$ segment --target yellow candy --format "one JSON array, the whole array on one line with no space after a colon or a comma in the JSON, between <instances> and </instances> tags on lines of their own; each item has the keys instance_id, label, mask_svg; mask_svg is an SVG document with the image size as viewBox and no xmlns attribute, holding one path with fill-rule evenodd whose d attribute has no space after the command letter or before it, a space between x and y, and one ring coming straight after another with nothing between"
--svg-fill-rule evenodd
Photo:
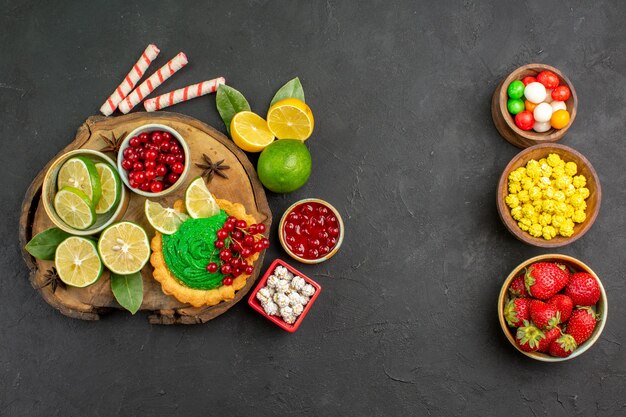
<instances>
[{"instance_id":1,"label":"yellow candy","mask_svg":"<svg viewBox=\"0 0 626 417\"><path fill-rule=\"evenodd\" d=\"M554 228L559 228L564 224L566 219L564 215L555 215L553 216L552 217L552 226L556 227Z\"/></svg>"},{"instance_id":2,"label":"yellow candy","mask_svg":"<svg viewBox=\"0 0 626 417\"><path fill-rule=\"evenodd\" d=\"M550 186L548 186L543 192L543 197L547 199L553 199L555 195L555 189Z\"/></svg>"},{"instance_id":3,"label":"yellow candy","mask_svg":"<svg viewBox=\"0 0 626 417\"><path fill-rule=\"evenodd\" d=\"M556 185L558 189L563 190L567 189L572 182L572 181L571 177L567 176L566 174L555 179L555 185Z\"/></svg>"},{"instance_id":4,"label":"yellow candy","mask_svg":"<svg viewBox=\"0 0 626 417\"><path fill-rule=\"evenodd\" d=\"M551 182L549 178L544 176L545 177L540 177L538 181L536 182L540 189L544 190L551 186Z\"/></svg>"},{"instance_id":5,"label":"yellow candy","mask_svg":"<svg viewBox=\"0 0 626 417\"><path fill-rule=\"evenodd\" d=\"M534 186L534 183L532 179L527 177L523 179L522 179L521 183L522 185L522 189L524 190L528 190Z\"/></svg>"},{"instance_id":6,"label":"yellow candy","mask_svg":"<svg viewBox=\"0 0 626 417\"><path fill-rule=\"evenodd\" d=\"M554 200L560 202L565 202L566 198L565 193L559 190L560 191L555 191L553 197Z\"/></svg>"},{"instance_id":7,"label":"yellow candy","mask_svg":"<svg viewBox=\"0 0 626 417\"><path fill-rule=\"evenodd\" d=\"M571 197L576 191L575 187L571 184L570 184L564 189L564 193L566 197Z\"/></svg>"},{"instance_id":8,"label":"yellow candy","mask_svg":"<svg viewBox=\"0 0 626 417\"><path fill-rule=\"evenodd\" d=\"M553 200L554 202L555 212L558 214L565 214L567 211L567 204L563 202L557 202ZM571 216L567 216L565 217L569 217Z\"/></svg>"},{"instance_id":9,"label":"yellow candy","mask_svg":"<svg viewBox=\"0 0 626 417\"><path fill-rule=\"evenodd\" d=\"M515 194L521 191L521 186L520 182L509 182L509 193L511 194Z\"/></svg>"},{"instance_id":10,"label":"yellow candy","mask_svg":"<svg viewBox=\"0 0 626 417\"><path fill-rule=\"evenodd\" d=\"M541 177L541 175L542 173L539 165L535 166L531 166L533 167L527 166L526 172L527 176L533 179Z\"/></svg>"},{"instance_id":11,"label":"yellow candy","mask_svg":"<svg viewBox=\"0 0 626 417\"><path fill-rule=\"evenodd\" d=\"M563 166L556 166L558 167L554 167L552 171L552 175L550 176L555 179L565 175L565 171Z\"/></svg>"},{"instance_id":12,"label":"yellow candy","mask_svg":"<svg viewBox=\"0 0 626 417\"><path fill-rule=\"evenodd\" d=\"M529 196L530 200L534 200L532 201L538 200L542 198L542 193L540 188L536 186L532 186L528 191Z\"/></svg>"},{"instance_id":13,"label":"yellow candy","mask_svg":"<svg viewBox=\"0 0 626 417\"><path fill-rule=\"evenodd\" d=\"M528 231L529 228L532 223L530 219L524 218L518 222L518 226L524 231Z\"/></svg>"},{"instance_id":14,"label":"yellow candy","mask_svg":"<svg viewBox=\"0 0 626 417\"><path fill-rule=\"evenodd\" d=\"M547 165L547 160L546 158L542 158L538 161L540 166L541 168L543 165Z\"/></svg>"},{"instance_id":15,"label":"yellow candy","mask_svg":"<svg viewBox=\"0 0 626 417\"><path fill-rule=\"evenodd\" d=\"M577 188L585 187L586 183L586 179L585 176L581 175L580 175L573 177L573 181L572 183L576 189Z\"/></svg>"},{"instance_id":16,"label":"yellow candy","mask_svg":"<svg viewBox=\"0 0 626 417\"><path fill-rule=\"evenodd\" d=\"M550 200L544 200L542 206L542 210L547 213L554 213L556 208L555 205L554 201Z\"/></svg>"},{"instance_id":17,"label":"yellow candy","mask_svg":"<svg viewBox=\"0 0 626 417\"><path fill-rule=\"evenodd\" d=\"M573 222L578 223L583 223L585 220L586 219L586 215L584 211L582 210L576 210L573 215L572 218Z\"/></svg>"},{"instance_id":18,"label":"yellow candy","mask_svg":"<svg viewBox=\"0 0 626 417\"><path fill-rule=\"evenodd\" d=\"M574 207L568 204L563 212L564 217L566 218L570 218L572 217L575 210Z\"/></svg>"},{"instance_id":19,"label":"yellow candy","mask_svg":"<svg viewBox=\"0 0 626 417\"><path fill-rule=\"evenodd\" d=\"M514 182L520 182L524 175L517 170L513 170L509 175L508 180Z\"/></svg>"},{"instance_id":20,"label":"yellow candy","mask_svg":"<svg viewBox=\"0 0 626 417\"><path fill-rule=\"evenodd\" d=\"M549 163L543 163L541 166L541 171L543 176L548 177L552 174L552 168L547 164Z\"/></svg>"},{"instance_id":21,"label":"yellow candy","mask_svg":"<svg viewBox=\"0 0 626 417\"><path fill-rule=\"evenodd\" d=\"M576 193L570 197L569 200L569 204L570 204L575 208L579 208L584 203L584 199L580 194Z\"/></svg>"},{"instance_id":22,"label":"yellow candy","mask_svg":"<svg viewBox=\"0 0 626 417\"><path fill-rule=\"evenodd\" d=\"M577 167L576 163L572 162L567 162L565 165L565 173L571 177L572 176L576 175L577 171Z\"/></svg>"},{"instance_id":23,"label":"yellow candy","mask_svg":"<svg viewBox=\"0 0 626 417\"><path fill-rule=\"evenodd\" d=\"M544 239L549 240L556 236L556 229L552 226L544 226L542 230L542 235Z\"/></svg>"},{"instance_id":24,"label":"yellow candy","mask_svg":"<svg viewBox=\"0 0 626 417\"><path fill-rule=\"evenodd\" d=\"M543 227L540 224L534 223L529 227L528 233L535 237L539 237L542 236L543 231Z\"/></svg>"},{"instance_id":25,"label":"yellow candy","mask_svg":"<svg viewBox=\"0 0 626 417\"><path fill-rule=\"evenodd\" d=\"M535 210L534 208L531 204L527 203L522 205L522 212L524 217L527 218L531 219L534 215L535 214Z\"/></svg>"},{"instance_id":26,"label":"yellow candy","mask_svg":"<svg viewBox=\"0 0 626 417\"><path fill-rule=\"evenodd\" d=\"M553 168L559 166L562 161L558 154L549 154L547 158L546 159L548 164Z\"/></svg>"},{"instance_id":27,"label":"yellow candy","mask_svg":"<svg viewBox=\"0 0 626 417\"><path fill-rule=\"evenodd\" d=\"M579 195L581 195L585 200L589 197L590 193L589 189L584 187L580 188L576 191Z\"/></svg>"},{"instance_id":28,"label":"yellow candy","mask_svg":"<svg viewBox=\"0 0 626 417\"><path fill-rule=\"evenodd\" d=\"M518 198L520 202L524 203L529 201L529 194L527 190L521 190L517 195Z\"/></svg>"},{"instance_id":29,"label":"yellow candy","mask_svg":"<svg viewBox=\"0 0 626 417\"><path fill-rule=\"evenodd\" d=\"M552 222L552 215L551 215L547 213L541 213L539 216L539 224L545 227L546 226L550 225Z\"/></svg>"},{"instance_id":30,"label":"yellow candy","mask_svg":"<svg viewBox=\"0 0 626 417\"><path fill-rule=\"evenodd\" d=\"M505 199L505 203L511 208L515 208L519 206L520 203L518 198L517 195L513 194L508 194Z\"/></svg>"},{"instance_id":31,"label":"yellow candy","mask_svg":"<svg viewBox=\"0 0 626 417\"><path fill-rule=\"evenodd\" d=\"M523 217L522 208L521 206L517 206L511 210L511 214L514 219L518 221L522 219Z\"/></svg>"}]
</instances>

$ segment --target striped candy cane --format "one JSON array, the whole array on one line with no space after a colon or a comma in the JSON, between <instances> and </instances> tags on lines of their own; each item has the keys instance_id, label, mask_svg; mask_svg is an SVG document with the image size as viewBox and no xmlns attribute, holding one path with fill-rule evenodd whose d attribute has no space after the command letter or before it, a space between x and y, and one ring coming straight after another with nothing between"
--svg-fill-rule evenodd
<instances>
[{"instance_id":1,"label":"striped candy cane","mask_svg":"<svg viewBox=\"0 0 626 417\"><path fill-rule=\"evenodd\" d=\"M160 68L126 97L119 105L119 109L122 113L126 114L135 106L139 103L155 89L174 74L185 66L188 62L186 55L182 51L179 54L162 67Z\"/></svg>"},{"instance_id":2,"label":"striped candy cane","mask_svg":"<svg viewBox=\"0 0 626 417\"><path fill-rule=\"evenodd\" d=\"M220 77L215 79L204 81L200 83L188 86L144 101L144 106L147 112L152 112L165 108L181 102L190 100L216 91L218 86L225 83L225 77Z\"/></svg>"},{"instance_id":3,"label":"striped candy cane","mask_svg":"<svg viewBox=\"0 0 626 417\"><path fill-rule=\"evenodd\" d=\"M130 71L107 100L100 108L101 113L108 116L114 112L118 105L134 87L135 85L141 78L151 63L158 55L160 51L156 45L150 44L146 49Z\"/></svg>"}]
</instances>

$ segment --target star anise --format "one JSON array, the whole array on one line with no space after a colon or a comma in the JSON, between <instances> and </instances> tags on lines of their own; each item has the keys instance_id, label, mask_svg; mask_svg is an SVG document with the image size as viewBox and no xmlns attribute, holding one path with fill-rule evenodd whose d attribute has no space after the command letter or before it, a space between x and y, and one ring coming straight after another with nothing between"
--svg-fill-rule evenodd
<instances>
[{"instance_id":1,"label":"star anise","mask_svg":"<svg viewBox=\"0 0 626 417\"><path fill-rule=\"evenodd\" d=\"M106 144L101 150L103 152L111 152L117 154L119 150L121 145L127 134L127 132L123 132L119 138L116 138L115 134L111 132L111 139L101 134L101 138L103 139Z\"/></svg>"},{"instance_id":2,"label":"star anise","mask_svg":"<svg viewBox=\"0 0 626 417\"><path fill-rule=\"evenodd\" d=\"M53 293L54 293L59 285L64 286L63 282L62 282L59 277L56 269L57 268L53 267L47 271L44 275L44 282L37 288L40 289L47 287L45 286L50 286Z\"/></svg>"},{"instance_id":3,"label":"star anise","mask_svg":"<svg viewBox=\"0 0 626 417\"><path fill-rule=\"evenodd\" d=\"M228 179L228 177L223 171L230 168L228 165L223 164L224 160L216 161L218 162L213 163L211 159L208 155L204 154L202 157L205 163L200 164L196 163L195 165L203 170L202 176L206 179L207 183L210 183L214 175L217 175L225 179Z\"/></svg>"}]
</instances>

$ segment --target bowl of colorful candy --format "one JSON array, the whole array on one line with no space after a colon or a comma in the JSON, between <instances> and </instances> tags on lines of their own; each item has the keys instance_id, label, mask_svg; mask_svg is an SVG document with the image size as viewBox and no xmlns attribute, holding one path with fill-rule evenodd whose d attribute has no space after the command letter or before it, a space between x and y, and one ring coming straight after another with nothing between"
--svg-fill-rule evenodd
<instances>
[{"instance_id":1,"label":"bowl of colorful candy","mask_svg":"<svg viewBox=\"0 0 626 417\"><path fill-rule=\"evenodd\" d=\"M577 110L577 97L575 89L567 77L554 67L542 64L528 64L515 70L497 86L492 98L491 109L494 124L499 133L508 141L517 147L524 148L534 145L559 141L565 134L575 119Z\"/></svg>"},{"instance_id":2,"label":"bowl of colorful candy","mask_svg":"<svg viewBox=\"0 0 626 417\"><path fill-rule=\"evenodd\" d=\"M293 258L303 263L312 264L320 263L329 259L336 254L342 243L344 235L344 224L338 211L329 203L320 199L310 198L297 201L287 209L283 215L279 224L279 239L286 252Z\"/></svg>"},{"instance_id":3,"label":"bowl of colorful candy","mask_svg":"<svg viewBox=\"0 0 626 417\"><path fill-rule=\"evenodd\" d=\"M591 348L600 337L606 323L608 307L606 292L598 275L588 266L576 258L558 254L546 254L527 259L512 270L502 285L497 306L499 321L503 332L511 344L520 352L533 359L546 362L560 362L575 358Z\"/></svg>"},{"instance_id":4,"label":"bowl of colorful candy","mask_svg":"<svg viewBox=\"0 0 626 417\"><path fill-rule=\"evenodd\" d=\"M598 176L590 162L579 152L569 147L558 144L542 144L527 148L516 155L505 168L500 178L497 190L497 206L499 215L505 226L517 239L534 246L547 248L560 247L573 242L580 238L591 228L599 212L601 200L601 188Z\"/></svg>"},{"instance_id":5,"label":"bowl of colorful candy","mask_svg":"<svg viewBox=\"0 0 626 417\"><path fill-rule=\"evenodd\" d=\"M164 196L174 191L183 183L190 167L189 161L190 159L188 146L181 135L173 128L159 124L147 124L136 129L126 136L120 147L117 162L118 170L123 181L132 191L140 195L150 198Z\"/></svg>"}]
</instances>

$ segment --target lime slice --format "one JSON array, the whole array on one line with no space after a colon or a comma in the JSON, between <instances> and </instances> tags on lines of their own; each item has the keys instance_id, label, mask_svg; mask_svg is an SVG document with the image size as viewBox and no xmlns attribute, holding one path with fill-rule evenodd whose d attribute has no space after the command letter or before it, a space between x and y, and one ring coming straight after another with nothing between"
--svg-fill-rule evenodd
<instances>
[{"instance_id":1,"label":"lime slice","mask_svg":"<svg viewBox=\"0 0 626 417\"><path fill-rule=\"evenodd\" d=\"M190 183L185 192L185 202L186 210L192 218L207 218L219 214L220 210L219 206L210 192L207 188L203 178L199 176Z\"/></svg>"},{"instance_id":2,"label":"lime slice","mask_svg":"<svg viewBox=\"0 0 626 417\"><path fill-rule=\"evenodd\" d=\"M96 169L100 179L101 187L101 196L95 208L97 214L103 214L112 210L118 205L121 195L121 180L116 170L108 163L99 162L95 164Z\"/></svg>"},{"instance_id":3,"label":"lime slice","mask_svg":"<svg viewBox=\"0 0 626 417\"><path fill-rule=\"evenodd\" d=\"M100 259L94 242L87 238L73 236L64 240L57 248L55 254L55 265L59 278L68 285L76 287L85 287L92 284L98 280L103 270L102 263Z\"/></svg>"},{"instance_id":4,"label":"lime slice","mask_svg":"<svg viewBox=\"0 0 626 417\"><path fill-rule=\"evenodd\" d=\"M125 221L124 222L114 223L103 231L98 242L98 251L105 266L111 271L120 275L128 275L140 271L150 258L150 246L147 234L143 228L134 223Z\"/></svg>"},{"instance_id":5,"label":"lime slice","mask_svg":"<svg viewBox=\"0 0 626 417\"><path fill-rule=\"evenodd\" d=\"M89 158L82 156L78 156L72 158L65 162L59 171L57 182L58 190L68 186L76 188L84 192L91 201L93 201L94 205L98 203L101 195L101 187L100 178L94 163Z\"/></svg>"},{"instance_id":6,"label":"lime slice","mask_svg":"<svg viewBox=\"0 0 626 417\"><path fill-rule=\"evenodd\" d=\"M175 233L183 222L189 218L189 216L183 213L179 213L172 208L165 208L160 204L147 199L145 201L145 213L146 217L155 230L168 235Z\"/></svg>"},{"instance_id":7,"label":"lime slice","mask_svg":"<svg viewBox=\"0 0 626 417\"><path fill-rule=\"evenodd\" d=\"M83 191L72 187L64 187L55 195L54 204L54 208L61 219L69 226L78 230L85 230L94 224L96 220L96 213L91 201Z\"/></svg>"}]
</instances>

